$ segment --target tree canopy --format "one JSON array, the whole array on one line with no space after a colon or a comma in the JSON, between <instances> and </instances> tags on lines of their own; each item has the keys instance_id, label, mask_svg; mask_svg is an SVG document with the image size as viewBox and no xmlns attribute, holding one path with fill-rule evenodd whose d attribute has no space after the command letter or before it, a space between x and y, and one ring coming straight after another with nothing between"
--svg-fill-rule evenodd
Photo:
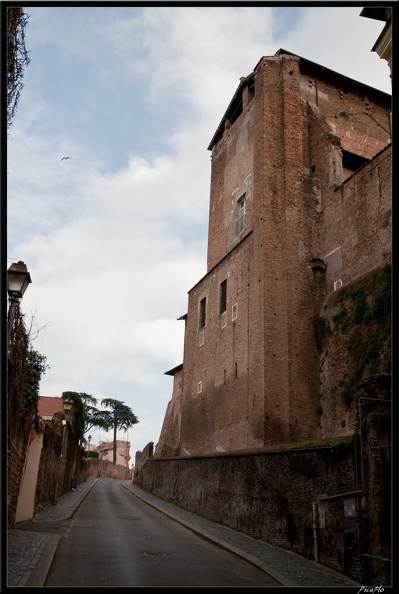
<instances>
[{"instance_id":1,"label":"tree canopy","mask_svg":"<svg viewBox=\"0 0 399 594\"><path fill-rule=\"evenodd\" d=\"M111 410L102 411L100 414L107 425L107 429L113 428L113 440L114 444L113 451L113 464L116 465L116 443L117 431L122 429L126 431L128 428L139 422L139 420L130 408L122 401L108 398L104 398L102 401L102 406Z\"/></svg>"},{"instance_id":2,"label":"tree canopy","mask_svg":"<svg viewBox=\"0 0 399 594\"><path fill-rule=\"evenodd\" d=\"M91 395L84 392L79 392L67 391L62 393L62 399L71 399L75 407L77 432L79 439L85 442L84 436L91 428L96 427L109 431L112 427L113 431L113 463L116 464L116 442L117 430L126 430L140 421L130 408L124 402L109 398L102 399L101 404L107 410L100 410L96 407L98 399Z\"/></svg>"},{"instance_id":3,"label":"tree canopy","mask_svg":"<svg viewBox=\"0 0 399 594\"><path fill-rule=\"evenodd\" d=\"M106 421L102 416L100 411L96 408L97 399L93 396L84 392L66 391L62 393L62 399L71 399L75 407L76 417L76 421L78 438L85 442L84 435L93 427L98 427L108 431L108 425Z\"/></svg>"}]
</instances>

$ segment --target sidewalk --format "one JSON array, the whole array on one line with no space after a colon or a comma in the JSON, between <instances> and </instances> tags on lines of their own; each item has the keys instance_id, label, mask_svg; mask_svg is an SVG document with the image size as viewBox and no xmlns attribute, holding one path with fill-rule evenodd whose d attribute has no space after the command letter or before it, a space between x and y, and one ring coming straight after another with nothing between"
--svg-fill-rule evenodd
<instances>
[{"instance_id":1,"label":"sidewalk","mask_svg":"<svg viewBox=\"0 0 399 594\"><path fill-rule=\"evenodd\" d=\"M243 558L270 574L284 586L297 587L352 587L357 593L361 585L338 573L283 549L265 543L186 511L179 507L142 490L129 481L122 481L123 486L133 494L203 537ZM8 532L8 587L38 587L43 586L61 536L53 533L40 532L24 529L23 524ZM78 486L75 491L71 491L59 498L57 505L46 507L34 517L33 522L52 522L70 517L84 498L99 479L91 476L87 481Z\"/></svg>"},{"instance_id":2,"label":"sidewalk","mask_svg":"<svg viewBox=\"0 0 399 594\"><path fill-rule=\"evenodd\" d=\"M79 485L75 491L70 491L58 499L57 504L48 506L36 514L32 522L21 523L16 529L8 530L7 547L7 587L41 587L44 583L61 536L50 532L40 532L24 529L24 524L33 524L39 522L53 522L70 517L75 510L97 481L98 477L89 477L86 482Z\"/></svg>"}]
</instances>

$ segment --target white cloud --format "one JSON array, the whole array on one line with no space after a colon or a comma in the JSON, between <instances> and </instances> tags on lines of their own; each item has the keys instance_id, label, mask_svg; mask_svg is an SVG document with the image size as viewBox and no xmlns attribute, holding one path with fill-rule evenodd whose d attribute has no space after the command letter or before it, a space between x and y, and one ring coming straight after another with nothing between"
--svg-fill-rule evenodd
<instances>
[{"instance_id":1,"label":"white cloud","mask_svg":"<svg viewBox=\"0 0 399 594\"><path fill-rule=\"evenodd\" d=\"M211 156L206 149L242 76L250 74L262 55L272 55L281 47L368 84L390 88L388 73L377 57L369 54L382 25L359 16L361 8L311 7L283 13L269 7L180 7L126 8L35 7L25 9L31 14L26 40L31 59L24 78L24 86L8 146L8 259L26 261L33 280L21 305L28 318L33 314L41 331L33 346L46 356L51 369L42 377L41 394L54 397L69 389L126 401L141 421L129 431L133 453L151 441L157 442L174 380L163 373L182 362L184 323L176 318L186 312L188 290L205 274Z\"/></svg>"},{"instance_id":2,"label":"white cloud","mask_svg":"<svg viewBox=\"0 0 399 594\"><path fill-rule=\"evenodd\" d=\"M301 21L300 27L289 31L288 35L283 34L280 40L284 48L303 57L358 81L391 93L388 63L380 59L376 52L370 52L384 26L382 22L360 16L361 6L352 7L348 6L313 6L306 9L306 15Z\"/></svg>"}]
</instances>

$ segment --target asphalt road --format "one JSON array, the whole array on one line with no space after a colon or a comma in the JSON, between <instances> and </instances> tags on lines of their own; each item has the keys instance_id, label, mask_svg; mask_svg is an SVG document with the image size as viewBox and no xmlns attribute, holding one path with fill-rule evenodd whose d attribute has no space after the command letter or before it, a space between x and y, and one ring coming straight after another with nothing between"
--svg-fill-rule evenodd
<instances>
[{"instance_id":1,"label":"asphalt road","mask_svg":"<svg viewBox=\"0 0 399 594\"><path fill-rule=\"evenodd\" d=\"M56 551L44 587L186 587L192 586L225 587L281 587L281 583L254 565L194 533L155 508L149 506L123 487L121 482L109 478L97 482L71 518L54 523L51 532L63 534Z\"/></svg>"}]
</instances>

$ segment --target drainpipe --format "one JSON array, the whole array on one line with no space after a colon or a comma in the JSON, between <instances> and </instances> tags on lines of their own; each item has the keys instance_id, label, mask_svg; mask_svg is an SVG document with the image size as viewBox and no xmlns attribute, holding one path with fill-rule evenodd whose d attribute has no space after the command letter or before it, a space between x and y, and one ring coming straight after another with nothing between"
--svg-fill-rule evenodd
<instances>
[{"instance_id":1,"label":"drainpipe","mask_svg":"<svg viewBox=\"0 0 399 594\"><path fill-rule=\"evenodd\" d=\"M319 559L318 552L318 548L317 527L317 504L315 501L312 503L313 511L313 529L314 549L314 554L315 562L317 563Z\"/></svg>"}]
</instances>

